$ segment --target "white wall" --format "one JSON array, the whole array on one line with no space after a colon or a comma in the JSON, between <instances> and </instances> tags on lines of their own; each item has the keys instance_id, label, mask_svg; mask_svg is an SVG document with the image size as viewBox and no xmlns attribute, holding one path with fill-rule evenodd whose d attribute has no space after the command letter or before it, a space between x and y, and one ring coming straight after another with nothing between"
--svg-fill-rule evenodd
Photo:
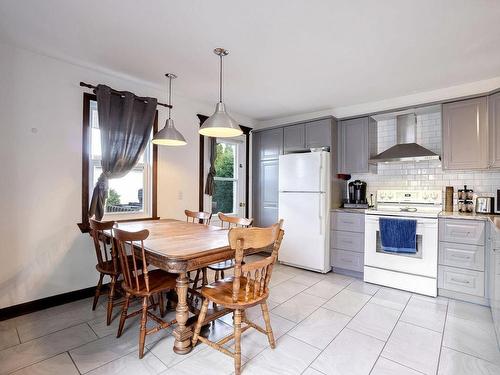
<instances>
[{"instance_id":1,"label":"white wall","mask_svg":"<svg viewBox=\"0 0 500 375\"><path fill-rule=\"evenodd\" d=\"M143 96L153 96L165 101L165 90L161 87L105 71L76 65L0 43L0 155L1 159L0 182L0 247L2 259L0 266L0 308L95 285L97 278L95 267L95 255L88 235L81 234L75 223L81 222L81 154L82 132L82 90L78 82L104 83L118 89L129 90ZM213 105L175 96L173 116L176 125L188 141L188 146L177 148L159 147L158 213L162 217L182 218L184 208L198 208L198 124L197 113L210 114L215 109ZM234 117L244 125L253 126L250 120L232 113ZM160 128L164 123L166 112L160 108Z\"/></svg>"},{"instance_id":2,"label":"white wall","mask_svg":"<svg viewBox=\"0 0 500 375\"><path fill-rule=\"evenodd\" d=\"M256 124L255 129L260 129L285 124L303 121L326 116L333 116L337 118L342 118L367 114L424 104L436 102L485 93L500 88L500 76L495 78L453 86L394 98L389 98L384 100L342 107L337 107L317 112L313 112L261 121Z\"/></svg>"}]
</instances>

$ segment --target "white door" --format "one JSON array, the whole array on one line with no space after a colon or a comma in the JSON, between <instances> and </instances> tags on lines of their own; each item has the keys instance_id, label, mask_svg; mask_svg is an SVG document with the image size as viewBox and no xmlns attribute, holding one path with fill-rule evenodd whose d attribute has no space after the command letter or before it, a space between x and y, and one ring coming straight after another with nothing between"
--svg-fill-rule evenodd
<instances>
[{"instance_id":1,"label":"white door","mask_svg":"<svg viewBox=\"0 0 500 375\"><path fill-rule=\"evenodd\" d=\"M216 214L220 212L230 215L245 217L246 205L246 151L245 136L230 138L217 138L216 163L215 190L213 196L205 195L204 203L205 211L213 213L212 223L217 225L218 221ZM204 160L208 160L205 166L205 180L208 173L210 156L208 154ZM206 147L208 150L208 141Z\"/></svg>"},{"instance_id":2,"label":"white door","mask_svg":"<svg viewBox=\"0 0 500 375\"><path fill-rule=\"evenodd\" d=\"M328 272L328 257L326 249L326 222L322 208L324 204L325 194L319 193L280 193L279 200L279 217L284 219L284 229L285 233L279 255L279 261L299 267L322 272Z\"/></svg>"},{"instance_id":3,"label":"white door","mask_svg":"<svg viewBox=\"0 0 500 375\"><path fill-rule=\"evenodd\" d=\"M328 160L329 161L328 152L311 152L307 153L301 153L280 155L279 160L279 191L306 191L313 192L326 191L325 185L327 182L325 177L329 168Z\"/></svg>"}]
</instances>

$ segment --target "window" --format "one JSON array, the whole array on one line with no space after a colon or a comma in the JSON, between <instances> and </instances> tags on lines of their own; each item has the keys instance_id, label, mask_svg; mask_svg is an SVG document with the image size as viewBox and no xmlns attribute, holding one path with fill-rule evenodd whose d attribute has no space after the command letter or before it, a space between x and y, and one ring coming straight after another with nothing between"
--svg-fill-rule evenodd
<instances>
[{"instance_id":1,"label":"window","mask_svg":"<svg viewBox=\"0 0 500 375\"><path fill-rule=\"evenodd\" d=\"M120 178L109 180L109 190L103 220L125 220L156 217L156 146L149 142L143 154L134 168L126 175ZM101 164L101 144L97 106L95 95L84 94L83 149L82 224L78 224L82 230L87 229L85 225L88 221L88 208L94 187L102 171ZM157 118L155 122L151 137L157 128Z\"/></svg>"},{"instance_id":2,"label":"window","mask_svg":"<svg viewBox=\"0 0 500 375\"><path fill-rule=\"evenodd\" d=\"M214 180L214 193L212 197L212 213L220 212L240 215L240 202L245 201L240 195L244 190L244 186L240 185L244 182L244 176L242 176L243 166L241 151L243 145L241 141L237 139L225 140L217 140L215 165L216 173Z\"/></svg>"}]
</instances>

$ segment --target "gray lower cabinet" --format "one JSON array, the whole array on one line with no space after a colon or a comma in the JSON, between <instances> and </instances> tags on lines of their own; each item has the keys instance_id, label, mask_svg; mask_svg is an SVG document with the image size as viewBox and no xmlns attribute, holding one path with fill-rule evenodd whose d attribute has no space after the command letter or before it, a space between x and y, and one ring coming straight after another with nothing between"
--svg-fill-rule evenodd
<instances>
[{"instance_id":1,"label":"gray lower cabinet","mask_svg":"<svg viewBox=\"0 0 500 375\"><path fill-rule=\"evenodd\" d=\"M491 237L489 253L489 282L488 286L489 292L489 299L493 320L498 341L500 344L500 232L496 231L495 225L491 223Z\"/></svg>"},{"instance_id":2,"label":"gray lower cabinet","mask_svg":"<svg viewBox=\"0 0 500 375\"><path fill-rule=\"evenodd\" d=\"M346 273L362 273L364 265L364 214L338 211L334 211L331 215L331 234L330 238L331 244L331 265L336 272L346 271Z\"/></svg>"},{"instance_id":3,"label":"gray lower cabinet","mask_svg":"<svg viewBox=\"0 0 500 375\"><path fill-rule=\"evenodd\" d=\"M488 96L488 120L490 132L490 167L500 168L500 93Z\"/></svg>"},{"instance_id":4,"label":"gray lower cabinet","mask_svg":"<svg viewBox=\"0 0 500 375\"><path fill-rule=\"evenodd\" d=\"M377 138L376 121L367 117L353 119L340 121L338 129L338 167L339 173L349 174L354 173L365 173L370 171L369 159L377 154Z\"/></svg>"},{"instance_id":5,"label":"gray lower cabinet","mask_svg":"<svg viewBox=\"0 0 500 375\"><path fill-rule=\"evenodd\" d=\"M477 98L443 104L442 111L443 153L443 169L453 170L454 169L484 169L489 167L488 136L487 103L487 96Z\"/></svg>"},{"instance_id":6,"label":"gray lower cabinet","mask_svg":"<svg viewBox=\"0 0 500 375\"><path fill-rule=\"evenodd\" d=\"M254 225L259 226L268 226L278 221L278 193L279 155L283 154L283 128L277 128L253 133L252 140L252 152L253 156L252 171L252 215L254 219Z\"/></svg>"},{"instance_id":7,"label":"gray lower cabinet","mask_svg":"<svg viewBox=\"0 0 500 375\"><path fill-rule=\"evenodd\" d=\"M439 243L438 266L438 294L444 296L488 305L486 284L487 282L486 261L485 257L487 253L486 249L488 229L484 220L460 219L439 219Z\"/></svg>"}]
</instances>

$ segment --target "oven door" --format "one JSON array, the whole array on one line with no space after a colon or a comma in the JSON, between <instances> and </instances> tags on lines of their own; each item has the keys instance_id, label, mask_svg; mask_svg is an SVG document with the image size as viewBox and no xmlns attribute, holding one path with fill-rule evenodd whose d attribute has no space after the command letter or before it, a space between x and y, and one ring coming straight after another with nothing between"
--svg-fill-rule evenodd
<instances>
[{"instance_id":1,"label":"oven door","mask_svg":"<svg viewBox=\"0 0 500 375\"><path fill-rule=\"evenodd\" d=\"M407 254L387 252L381 249L379 227L379 218L382 217L396 218L393 216L365 215L365 265L382 269L435 278L437 277L438 241L438 222L437 218L403 217L397 217L398 219L409 220L417 220L416 235L417 233L417 250L416 254Z\"/></svg>"}]
</instances>

